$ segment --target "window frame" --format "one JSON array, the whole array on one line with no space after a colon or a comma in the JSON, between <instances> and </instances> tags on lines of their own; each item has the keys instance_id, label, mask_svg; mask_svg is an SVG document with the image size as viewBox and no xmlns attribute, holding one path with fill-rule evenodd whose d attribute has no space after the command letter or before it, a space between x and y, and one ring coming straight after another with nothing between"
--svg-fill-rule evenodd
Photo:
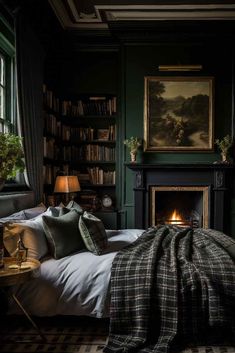
<instances>
[{"instance_id":1,"label":"window frame","mask_svg":"<svg viewBox=\"0 0 235 353\"><path fill-rule=\"evenodd\" d=\"M16 99L15 95L16 91L15 78L15 48L7 39L1 32L0 35L0 54L3 59L5 63L4 72L5 70L5 111L5 115L1 121L1 125L3 125L3 132L9 132L16 133L17 129L16 122L17 124L16 113Z\"/></svg>"},{"instance_id":2,"label":"window frame","mask_svg":"<svg viewBox=\"0 0 235 353\"><path fill-rule=\"evenodd\" d=\"M0 14L0 51L2 56L4 56L6 64L6 75L5 79L8 79L8 83L6 89L6 99L5 104L6 110L6 114L5 125L8 127L8 132L16 134L18 134L18 129L17 122L18 124L17 113L17 98L16 81L15 52L16 54L15 45L15 34L13 29L13 25L11 26L8 21L4 18L3 14ZM15 192L29 190L28 186L26 185L24 176L21 172L14 181L10 180L6 181L5 185L2 191L1 190L1 195L5 193L9 194ZM3 132L7 132L7 131L3 130ZM2 119L0 123L1 125ZM1 5L0 8L1 11Z\"/></svg>"}]
</instances>

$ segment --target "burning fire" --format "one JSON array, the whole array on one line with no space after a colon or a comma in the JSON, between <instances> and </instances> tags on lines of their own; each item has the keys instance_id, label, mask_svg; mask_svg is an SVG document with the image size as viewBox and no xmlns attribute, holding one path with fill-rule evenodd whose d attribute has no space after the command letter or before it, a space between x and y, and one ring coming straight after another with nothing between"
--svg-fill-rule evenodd
<instances>
[{"instance_id":1,"label":"burning fire","mask_svg":"<svg viewBox=\"0 0 235 353\"><path fill-rule=\"evenodd\" d=\"M171 224L175 224L179 225L184 223L180 214L175 208L174 210L169 218L169 223Z\"/></svg>"}]
</instances>

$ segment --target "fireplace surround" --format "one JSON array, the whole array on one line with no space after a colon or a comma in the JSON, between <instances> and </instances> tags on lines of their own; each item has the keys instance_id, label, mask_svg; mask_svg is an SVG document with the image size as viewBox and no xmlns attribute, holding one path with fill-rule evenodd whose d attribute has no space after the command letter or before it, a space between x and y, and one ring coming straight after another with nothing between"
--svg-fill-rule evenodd
<instances>
[{"instance_id":1,"label":"fireplace surround","mask_svg":"<svg viewBox=\"0 0 235 353\"><path fill-rule=\"evenodd\" d=\"M230 205L233 189L232 177L234 170L234 166L230 164L207 164L203 163L197 164L156 164L152 165L146 164L137 164L131 163L125 165L134 172L134 181L133 185L134 197L134 219L136 228L145 229L158 223L156 214L159 214L159 203L161 212L164 207L164 202L158 199L160 195L162 199L163 192L166 192L168 198L169 191L176 195L175 199L188 198L184 195L189 194L188 199L192 199L191 195L196 198L195 205L191 206L192 211L199 214L199 219L198 226L206 228L211 228L225 232L229 232Z\"/></svg>"}]
</instances>

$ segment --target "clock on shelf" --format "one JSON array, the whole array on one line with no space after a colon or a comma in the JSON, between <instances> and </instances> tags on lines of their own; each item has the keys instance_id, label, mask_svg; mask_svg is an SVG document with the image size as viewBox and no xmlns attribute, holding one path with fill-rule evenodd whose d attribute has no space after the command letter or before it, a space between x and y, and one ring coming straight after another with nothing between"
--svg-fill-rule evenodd
<instances>
[{"instance_id":1,"label":"clock on shelf","mask_svg":"<svg viewBox=\"0 0 235 353\"><path fill-rule=\"evenodd\" d=\"M107 194L105 194L101 199L101 205L103 210L108 210L112 209L113 205L113 201L111 196Z\"/></svg>"}]
</instances>

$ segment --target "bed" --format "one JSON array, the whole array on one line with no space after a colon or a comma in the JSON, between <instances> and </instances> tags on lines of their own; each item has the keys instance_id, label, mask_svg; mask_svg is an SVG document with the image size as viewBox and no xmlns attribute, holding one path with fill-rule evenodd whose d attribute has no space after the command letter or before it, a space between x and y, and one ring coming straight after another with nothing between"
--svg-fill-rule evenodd
<instances>
[{"instance_id":1,"label":"bed","mask_svg":"<svg viewBox=\"0 0 235 353\"><path fill-rule=\"evenodd\" d=\"M111 269L112 262L118 250L137 239L142 232L141 230L129 229L131 230L113 231L107 230L108 240L108 246L104 254L99 256L95 255L90 252L82 250L76 253L57 260L51 257L41 261L41 266L39 276L29 282L22 285L16 290L16 294L27 311L36 316L73 315L82 315L100 318L109 317L109 312L110 294L109 290ZM12 302L9 308L9 314L13 314L20 313L17 307Z\"/></svg>"},{"instance_id":2,"label":"bed","mask_svg":"<svg viewBox=\"0 0 235 353\"><path fill-rule=\"evenodd\" d=\"M13 256L20 233L22 233L24 243L28 250L28 255L41 261L41 265L40 270L35 278L13 289L16 295L25 308L31 315L40 316L70 315L89 316L99 318L109 317L110 291L110 280L111 268L113 260L118 251L135 240L142 234L143 230L132 229L118 230L105 230L107 238L107 243L100 254L84 249L70 253L57 259L50 253L42 224L42 217L46 216L57 218L62 209L67 209L64 207L50 207L47 209L42 204L36 207L22 210L11 215L0 219L0 222L5 223L4 238L5 248L9 254ZM13 301L9 303L8 314L21 314L20 310ZM65 229L63 236L67 242L68 233ZM61 218L67 217L63 214Z\"/></svg>"},{"instance_id":3,"label":"bed","mask_svg":"<svg viewBox=\"0 0 235 353\"><path fill-rule=\"evenodd\" d=\"M182 343L189 345L208 344L235 344L235 240L220 232L208 229L199 229L195 230L168 226L153 227L148 230L139 229L105 230L100 223L94 227L92 215L87 215L73 204L66 207L50 208L38 211L38 216L33 210L23 212L23 216L33 218L20 220L22 215L15 214L9 218L2 219L5 223L4 239L6 248L12 253L15 238L22 232L25 244L29 249L29 256L41 260L40 272L34 279L14 289L18 298L29 313L36 316L75 315L102 318L110 317L110 328L109 339L104 351L108 353L114 352L149 352L168 353L173 346L179 348ZM90 225L96 239L96 246L91 242L85 227L84 247L74 252L69 246L64 254L64 249L74 241L69 234L75 232L79 221L79 229L82 233L81 220L86 221L86 226ZM66 242L63 248L59 247L52 250L45 225L49 226L52 221L54 233ZM10 302L8 314L19 314L19 309ZM64 228L68 222L70 226L69 231ZM75 224L72 232L71 223Z\"/></svg>"}]
</instances>

